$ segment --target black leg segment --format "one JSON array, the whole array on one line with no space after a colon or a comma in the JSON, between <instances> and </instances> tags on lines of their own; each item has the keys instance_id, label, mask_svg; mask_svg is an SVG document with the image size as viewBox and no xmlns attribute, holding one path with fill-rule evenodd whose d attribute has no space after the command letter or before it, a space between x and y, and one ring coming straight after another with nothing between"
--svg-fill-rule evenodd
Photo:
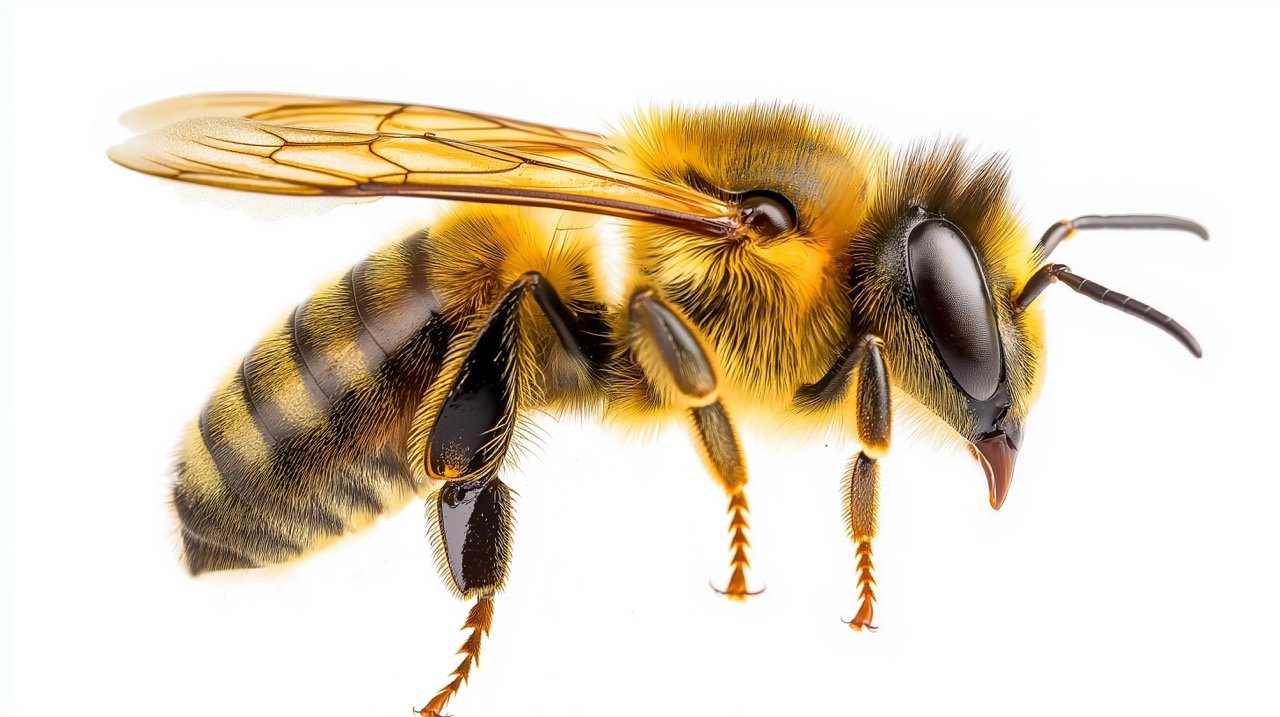
<instances>
[{"instance_id":1,"label":"black leg segment","mask_svg":"<svg viewBox=\"0 0 1280 717\"><path fill-rule=\"evenodd\" d=\"M607 337L601 332L590 330L591 322L584 322L568 310L551 284L537 272L528 272L511 284L494 305L459 368L449 391L434 420L427 443L426 467L428 476L437 480L456 480L491 474L507 451L515 419L515 401L512 389L517 368L520 333L520 303L527 292L532 293L566 351L582 362L594 379L598 379L610 350Z\"/></svg>"},{"instance_id":2,"label":"black leg segment","mask_svg":"<svg viewBox=\"0 0 1280 717\"><path fill-rule=\"evenodd\" d=\"M453 383L433 423L427 445L426 466L428 475L435 480L453 480L493 474L496 464L505 455L514 423L514 398L510 379L519 343L519 302L528 283L522 276L500 298L493 308L458 370Z\"/></svg>"},{"instance_id":3,"label":"black leg segment","mask_svg":"<svg viewBox=\"0 0 1280 717\"><path fill-rule=\"evenodd\" d=\"M550 282L538 272L530 272L521 277L528 280L528 286L542 312L555 332L565 350L581 362L599 386L605 367L612 354L609 328L603 317L603 312L575 313L566 306Z\"/></svg>"},{"instance_id":4,"label":"black leg segment","mask_svg":"<svg viewBox=\"0 0 1280 717\"><path fill-rule=\"evenodd\" d=\"M438 492L436 506L440 546L458 594L490 594L499 590L506 574L511 540L511 491L496 477L449 482Z\"/></svg>"}]
</instances>

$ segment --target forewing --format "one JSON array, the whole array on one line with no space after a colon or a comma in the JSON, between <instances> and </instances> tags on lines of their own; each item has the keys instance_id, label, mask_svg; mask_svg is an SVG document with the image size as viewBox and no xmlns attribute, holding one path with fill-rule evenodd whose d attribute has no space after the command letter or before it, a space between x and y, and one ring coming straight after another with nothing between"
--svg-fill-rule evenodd
<instances>
[{"instance_id":1,"label":"forewing","mask_svg":"<svg viewBox=\"0 0 1280 717\"><path fill-rule=\"evenodd\" d=\"M561 128L475 112L403 103L266 93L209 93L182 96L159 101L131 110L121 118L122 123L135 132L147 132L176 122L203 117L240 117L271 125L371 134L438 135L457 140L510 149L524 153L556 157L582 164L611 168L616 165L615 154L606 137L600 134Z\"/></svg>"},{"instance_id":2,"label":"forewing","mask_svg":"<svg viewBox=\"0 0 1280 717\"><path fill-rule=\"evenodd\" d=\"M620 216L677 226L703 234L722 235L736 230L737 222L732 208L719 200L673 184L624 174L596 156L594 164L578 164L547 153L537 153L506 146L464 140L429 132L374 132L294 126L238 116L246 110L275 117L281 105L265 110L230 100L214 108L223 115L187 117L199 109L182 106L182 99L145 108L146 121L134 120L138 126L179 118L111 149L108 156L124 166L153 175L220 187L268 193L361 197L414 196L552 207ZM341 123L329 109L320 112L307 105L290 111L315 113L305 122L336 127ZM514 135L508 135L505 144L518 142Z\"/></svg>"}]
</instances>

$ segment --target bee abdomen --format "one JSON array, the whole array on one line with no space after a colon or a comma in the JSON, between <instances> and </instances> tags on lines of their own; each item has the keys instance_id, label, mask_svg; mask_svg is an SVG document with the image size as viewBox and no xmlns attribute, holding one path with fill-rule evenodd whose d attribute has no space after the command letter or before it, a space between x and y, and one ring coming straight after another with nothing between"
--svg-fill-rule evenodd
<instances>
[{"instance_id":1,"label":"bee abdomen","mask_svg":"<svg viewBox=\"0 0 1280 717\"><path fill-rule=\"evenodd\" d=\"M426 280L426 232L420 232L364 260L295 309L280 328L266 337L245 357L237 372L210 400L183 445L172 500L180 522L188 567L193 573L285 562L401 505L418 490L405 458L405 442L414 407L436 376L454 328L443 319L440 303Z\"/></svg>"}]
</instances>

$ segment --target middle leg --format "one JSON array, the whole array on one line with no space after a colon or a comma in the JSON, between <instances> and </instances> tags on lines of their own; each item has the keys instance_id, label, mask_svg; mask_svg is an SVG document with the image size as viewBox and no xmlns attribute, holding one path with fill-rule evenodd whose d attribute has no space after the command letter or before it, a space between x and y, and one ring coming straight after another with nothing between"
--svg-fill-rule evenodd
<instances>
[{"instance_id":1,"label":"middle leg","mask_svg":"<svg viewBox=\"0 0 1280 717\"><path fill-rule=\"evenodd\" d=\"M718 398L719 380L707 348L687 321L646 288L633 292L629 305L628 319L631 329L630 342L633 352L649 383L666 402L687 407L692 433L707 465L728 496L731 574L726 588L716 590L733 600L741 601L759 592L748 590L746 577L749 561L747 554L748 505L745 492L747 475L738 436L724 405Z\"/></svg>"}]
</instances>

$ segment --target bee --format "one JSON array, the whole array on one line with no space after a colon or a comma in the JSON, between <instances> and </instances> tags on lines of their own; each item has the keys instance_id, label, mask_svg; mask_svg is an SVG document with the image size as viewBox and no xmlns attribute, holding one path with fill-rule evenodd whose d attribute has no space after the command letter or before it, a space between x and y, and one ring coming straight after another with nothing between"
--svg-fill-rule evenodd
<instances>
[{"instance_id":1,"label":"bee","mask_svg":"<svg viewBox=\"0 0 1280 717\"><path fill-rule=\"evenodd\" d=\"M635 114L610 135L571 130L483 114L409 104L269 94L202 94L160 101L124 116L139 135L109 150L111 159L131 169L167 178L252 192L341 197L407 196L457 200L432 226L376 252L306 300L253 348L204 408L183 441L172 492L185 562L192 575L289 562L421 496L443 583L470 605L461 662L420 714L437 716L471 673L504 583L513 536L513 493L503 481L530 415L580 413L627 425L682 425L728 499L729 577L720 592L735 601L748 598L748 474L734 420L839 431L857 445L843 477L844 520L854 548L858 606L849 627L872 630L879 462L889 449L895 415L911 414L969 450L987 477L989 505L998 510L1007 498L1027 416L1044 375L1043 327L1035 299L1054 282L1164 330L1197 357L1202 353L1194 337L1171 317L1047 260L1063 239L1096 229L1165 229L1209 237L1196 222L1165 215L1084 216L1057 222L1033 244L1009 197L1006 160L969 151L961 140L921 142L897 152L838 119L789 105L658 109ZM610 245L625 257L618 267L602 262Z\"/></svg>"}]
</instances>

